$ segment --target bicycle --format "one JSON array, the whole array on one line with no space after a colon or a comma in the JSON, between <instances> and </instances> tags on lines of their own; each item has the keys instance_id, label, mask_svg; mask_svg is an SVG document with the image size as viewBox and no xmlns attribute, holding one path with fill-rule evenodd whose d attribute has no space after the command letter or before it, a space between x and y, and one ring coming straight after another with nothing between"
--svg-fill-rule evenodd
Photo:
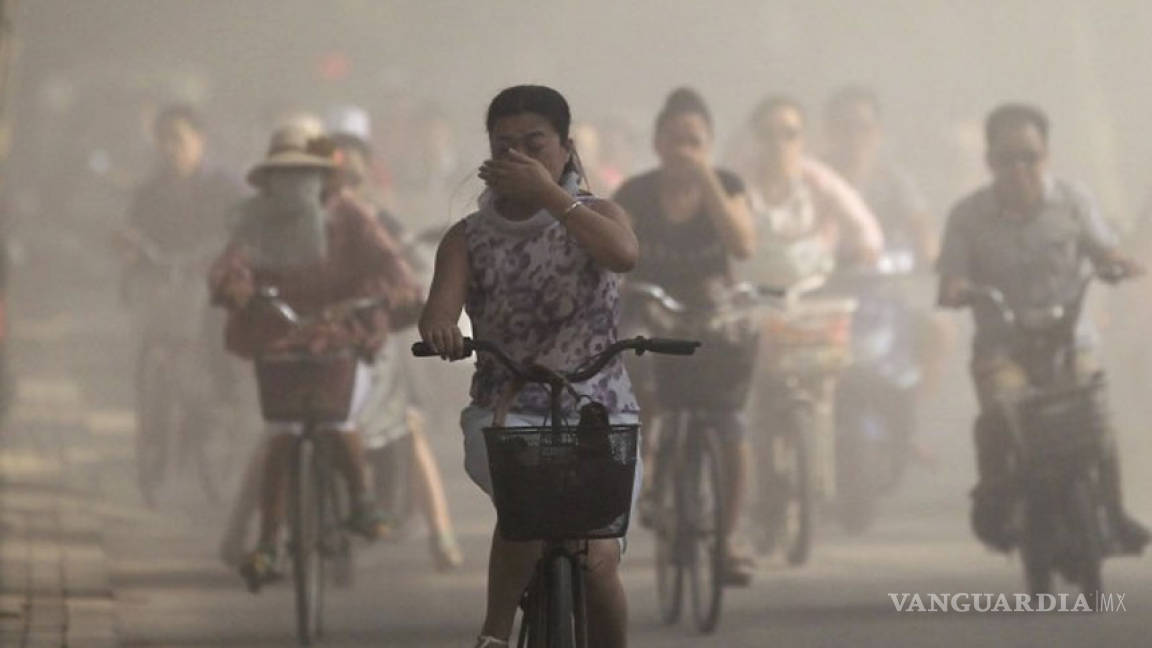
<instances>
[{"instance_id":1,"label":"bicycle","mask_svg":"<svg viewBox=\"0 0 1152 648\"><path fill-rule=\"evenodd\" d=\"M639 425L610 425L602 409L602 420L590 425L584 422L587 405L582 408L581 425L565 425L560 401L566 388L597 375L616 355L629 350L690 356L700 344L696 341L636 338L615 342L571 372L560 373L537 365L522 365L506 356L498 346L485 341L465 338L466 356L476 351L490 353L521 381L550 387L550 424L530 427L506 427L496 424L484 430L500 534L509 541L544 540L543 551L521 604L523 614L517 643L520 648L587 648L587 625L584 576L588 540L623 537L628 529L636 465ZM428 344L418 341L411 350L418 358L438 355Z\"/></svg>"},{"instance_id":2,"label":"bicycle","mask_svg":"<svg viewBox=\"0 0 1152 648\"><path fill-rule=\"evenodd\" d=\"M755 538L759 550L765 554L782 547L786 562L794 567L806 563L812 551L817 506L836 497L834 414L830 410L837 377L851 362L851 328L857 300L831 297L805 298L825 285L825 276L813 276L783 289L750 287L753 307L767 306L763 319L765 340L760 359L771 378L768 403L774 423L758 443L759 528Z\"/></svg>"},{"instance_id":3,"label":"bicycle","mask_svg":"<svg viewBox=\"0 0 1152 648\"><path fill-rule=\"evenodd\" d=\"M1090 283L1097 278L1113 283L1133 277L1126 270L1106 266L1082 277L1077 290L1067 303L1038 308L1012 309L999 289L979 286L971 290L972 304L996 314L1012 336L1012 355L1025 371L1028 385L1003 399L997 407L1009 426L1013 462L1008 477L1020 529L1019 547L1027 586L1033 595L1051 593L1054 572L1076 586L1096 605L1094 594L1102 591L1101 570L1104 559L1120 552L1120 542L1114 535L1113 520L1107 506L1101 467L1114 441L1109 432L1104 394L1106 383L1102 370L1083 376L1078 366L1077 327Z\"/></svg>"},{"instance_id":4,"label":"bicycle","mask_svg":"<svg viewBox=\"0 0 1152 648\"><path fill-rule=\"evenodd\" d=\"M751 347L748 353L714 353L694 361L690 370L695 381L659 381L657 393L662 409L658 419L651 493L646 502L646 514L656 535L657 590L662 620L668 625L679 621L684 595L684 581L687 576L696 627L701 633L712 633L719 624L724 587L726 582L728 556L725 523L729 514L725 497L725 456L718 430L718 414L741 410L747 397L748 385L732 390L726 380L710 381L715 376L751 375ZM741 323L728 318L734 311L723 309L695 313L654 284L630 282L626 289L660 309L649 316L649 321L663 331L682 331L719 345L726 336L740 338L755 334L740 330ZM724 330L735 322L737 330Z\"/></svg>"},{"instance_id":5,"label":"bicycle","mask_svg":"<svg viewBox=\"0 0 1152 648\"><path fill-rule=\"evenodd\" d=\"M223 500L227 482L235 472L235 442L238 424L236 413L217 394L204 352L207 301L199 285L192 286L206 257L201 251L179 256L163 253L148 241L138 238L132 242L149 271L145 281L130 287L145 295L133 295L144 307L142 326L144 339L135 375L137 433L135 439L136 474L138 487L147 506L154 507L159 489L165 480L170 458L175 457L183 467L191 466L208 501L217 505Z\"/></svg>"},{"instance_id":6,"label":"bicycle","mask_svg":"<svg viewBox=\"0 0 1152 648\"><path fill-rule=\"evenodd\" d=\"M334 446L337 442L325 427L346 420L350 417L358 358L351 349L341 349L319 354L298 351L266 353L256 357L255 364L261 409L266 422L297 424L289 469L289 550L291 554L298 641L306 647L323 635L324 602L327 585L349 571L352 555L352 542L344 522L350 515L351 497L342 480L335 478ZM320 319L339 319L385 305L385 300L367 298L350 300L330 308L315 319L300 318L275 289L265 288L259 291L257 300L270 306L293 327L302 328Z\"/></svg>"},{"instance_id":7,"label":"bicycle","mask_svg":"<svg viewBox=\"0 0 1152 648\"><path fill-rule=\"evenodd\" d=\"M915 311L910 307L908 294L917 282L927 278L915 275L914 255L909 249L895 248L885 252L874 266L849 268L832 277L834 293L859 297L859 304L853 316L851 361L837 377L835 400L836 432L835 436L836 488L835 514L843 531L855 535L865 532L875 521L882 498L896 490L908 467L916 424L917 390L921 383L921 373L915 348Z\"/></svg>"}]
</instances>

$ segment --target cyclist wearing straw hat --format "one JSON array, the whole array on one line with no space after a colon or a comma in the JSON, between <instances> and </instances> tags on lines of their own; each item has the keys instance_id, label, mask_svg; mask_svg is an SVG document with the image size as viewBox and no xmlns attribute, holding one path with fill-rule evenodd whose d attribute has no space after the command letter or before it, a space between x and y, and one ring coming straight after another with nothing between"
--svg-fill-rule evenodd
<instances>
[{"instance_id":1,"label":"cyclist wearing straw hat","mask_svg":"<svg viewBox=\"0 0 1152 648\"><path fill-rule=\"evenodd\" d=\"M225 343L236 354L249 358L265 352L305 348L313 352L351 347L370 357L379 347L389 327L389 314L412 303L417 296L411 273L390 237L371 215L342 193L330 191L333 168L331 145L322 138L311 139L298 128L286 127L274 133L267 157L250 172L247 180L261 192L243 204L232 242L213 267L209 280L214 300L230 310ZM272 434L262 490L260 539L258 548L240 568L252 591L274 576L276 544L283 512L285 465L293 444L283 424L268 424ZM332 305L356 297L386 297L391 307L375 311L369 323L356 320L325 322L291 334L257 310L246 308L260 286L276 287L285 302L303 317L315 315ZM368 371L362 364L356 373L351 420L335 426L345 450L338 461L353 496L352 528L371 538L380 520L366 493L361 442L352 421L367 389Z\"/></svg>"}]
</instances>

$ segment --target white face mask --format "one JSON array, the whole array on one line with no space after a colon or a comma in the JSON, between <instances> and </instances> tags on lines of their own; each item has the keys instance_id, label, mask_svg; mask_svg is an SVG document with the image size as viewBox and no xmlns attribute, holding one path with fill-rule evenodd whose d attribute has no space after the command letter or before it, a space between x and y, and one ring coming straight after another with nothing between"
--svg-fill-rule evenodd
<instances>
[{"instance_id":1,"label":"white face mask","mask_svg":"<svg viewBox=\"0 0 1152 648\"><path fill-rule=\"evenodd\" d=\"M264 192L271 204L286 211L286 215L314 209L320 205L324 182L322 174L312 170L275 171L267 173L264 179Z\"/></svg>"},{"instance_id":2,"label":"white face mask","mask_svg":"<svg viewBox=\"0 0 1152 648\"><path fill-rule=\"evenodd\" d=\"M262 195L252 205L258 221L258 256L262 264L275 267L286 267L315 264L324 260L327 252L326 211L321 201L324 184L324 175L315 171L302 170L298 171L275 171L265 175Z\"/></svg>"}]
</instances>

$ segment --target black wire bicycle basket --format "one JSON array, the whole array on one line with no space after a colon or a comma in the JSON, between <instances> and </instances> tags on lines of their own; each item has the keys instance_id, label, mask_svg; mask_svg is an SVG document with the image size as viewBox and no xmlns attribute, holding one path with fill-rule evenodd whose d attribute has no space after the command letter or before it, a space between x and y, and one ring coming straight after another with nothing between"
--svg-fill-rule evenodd
<instances>
[{"instance_id":1,"label":"black wire bicycle basket","mask_svg":"<svg viewBox=\"0 0 1152 648\"><path fill-rule=\"evenodd\" d=\"M349 419L354 386L357 359L351 351L343 350L321 354L303 352L291 352L272 354L257 357L255 364L261 410L265 420L275 422L307 422L324 423L341 422Z\"/></svg>"},{"instance_id":2,"label":"black wire bicycle basket","mask_svg":"<svg viewBox=\"0 0 1152 648\"><path fill-rule=\"evenodd\" d=\"M1108 413L1104 399L1105 385L1103 374L1098 374L1086 381L1060 389L1036 391L1025 396L1006 403L1008 417L1024 467L1031 472L1058 476L1066 471L1098 460L1108 440Z\"/></svg>"},{"instance_id":3,"label":"black wire bicycle basket","mask_svg":"<svg viewBox=\"0 0 1152 648\"><path fill-rule=\"evenodd\" d=\"M509 541L547 540L570 540L623 537L629 524L636 466L639 425L589 426L488 427L484 429L495 503L501 535Z\"/></svg>"}]
</instances>

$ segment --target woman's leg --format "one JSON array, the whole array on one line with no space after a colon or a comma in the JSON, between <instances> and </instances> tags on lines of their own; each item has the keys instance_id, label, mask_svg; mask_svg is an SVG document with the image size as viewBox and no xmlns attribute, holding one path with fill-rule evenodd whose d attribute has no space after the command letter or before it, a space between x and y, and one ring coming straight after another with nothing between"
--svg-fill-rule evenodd
<instances>
[{"instance_id":1,"label":"woman's leg","mask_svg":"<svg viewBox=\"0 0 1152 648\"><path fill-rule=\"evenodd\" d=\"M270 439L263 438L254 449L246 467L241 485L229 516L228 524L221 542L220 552L223 560L230 565L238 562L242 557L251 518L257 512L261 498L265 469L271 443Z\"/></svg>"},{"instance_id":2,"label":"woman's leg","mask_svg":"<svg viewBox=\"0 0 1152 648\"><path fill-rule=\"evenodd\" d=\"M441 568L454 568L462 562L456 543L454 531L441 476L435 457L424 433L425 420L421 413L414 408L408 408L406 418L411 440L413 465L415 469L413 476L424 514L430 531L434 556Z\"/></svg>"},{"instance_id":3,"label":"woman's leg","mask_svg":"<svg viewBox=\"0 0 1152 648\"><path fill-rule=\"evenodd\" d=\"M722 530L728 546L728 555L735 555L733 548L733 540L736 536L747 492L747 477L751 460L751 448L744 435L732 430L723 430L721 434L721 444L724 450L723 462L725 491L724 495L726 504L724 524Z\"/></svg>"},{"instance_id":4,"label":"woman's leg","mask_svg":"<svg viewBox=\"0 0 1152 648\"><path fill-rule=\"evenodd\" d=\"M354 507L359 507L363 505L370 499L367 495L365 471L365 450L359 433L355 431L342 431L335 434L338 438L337 466L346 480Z\"/></svg>"},{"instance_id":5,"label":"woman's leg","mask_svg":"<svg viewBox=\"0 0 1152 648\"><path fill-rule=\"evenodd\" d=\"M503 539L497 528L493 533L488 572L487 609L481 635L507 640L511 634L516 611L522 594L528 585L535 565L540 556L541 550L541 542L511 542Z\"/></svg>"},{"instance_id":6,"label":"woman's leg","mask_svg":"<svg viewBox=\"0 0 1152 648\"><path fill-rule=\"evenodd\" d=\"M269 439L267 460L264 465L261 504L261 519L259 541L261 547L275 546L284 515L287 476L296 438L289 434L278 434Z\"/></svg>"},{"instance_id":7,"label":"woman's leg","mask_svg":"<svg viewBox=\"0 0 1152 648\"><path fill-rule=\"evenodd\" d=\"M624 648L627 643L627 625L628 615L626 598L618 570L621 558L621 544L615 539L589 541L588 570L586 574L588 622L588 645L606 648Z\"/></svg>"}]
</instances>

